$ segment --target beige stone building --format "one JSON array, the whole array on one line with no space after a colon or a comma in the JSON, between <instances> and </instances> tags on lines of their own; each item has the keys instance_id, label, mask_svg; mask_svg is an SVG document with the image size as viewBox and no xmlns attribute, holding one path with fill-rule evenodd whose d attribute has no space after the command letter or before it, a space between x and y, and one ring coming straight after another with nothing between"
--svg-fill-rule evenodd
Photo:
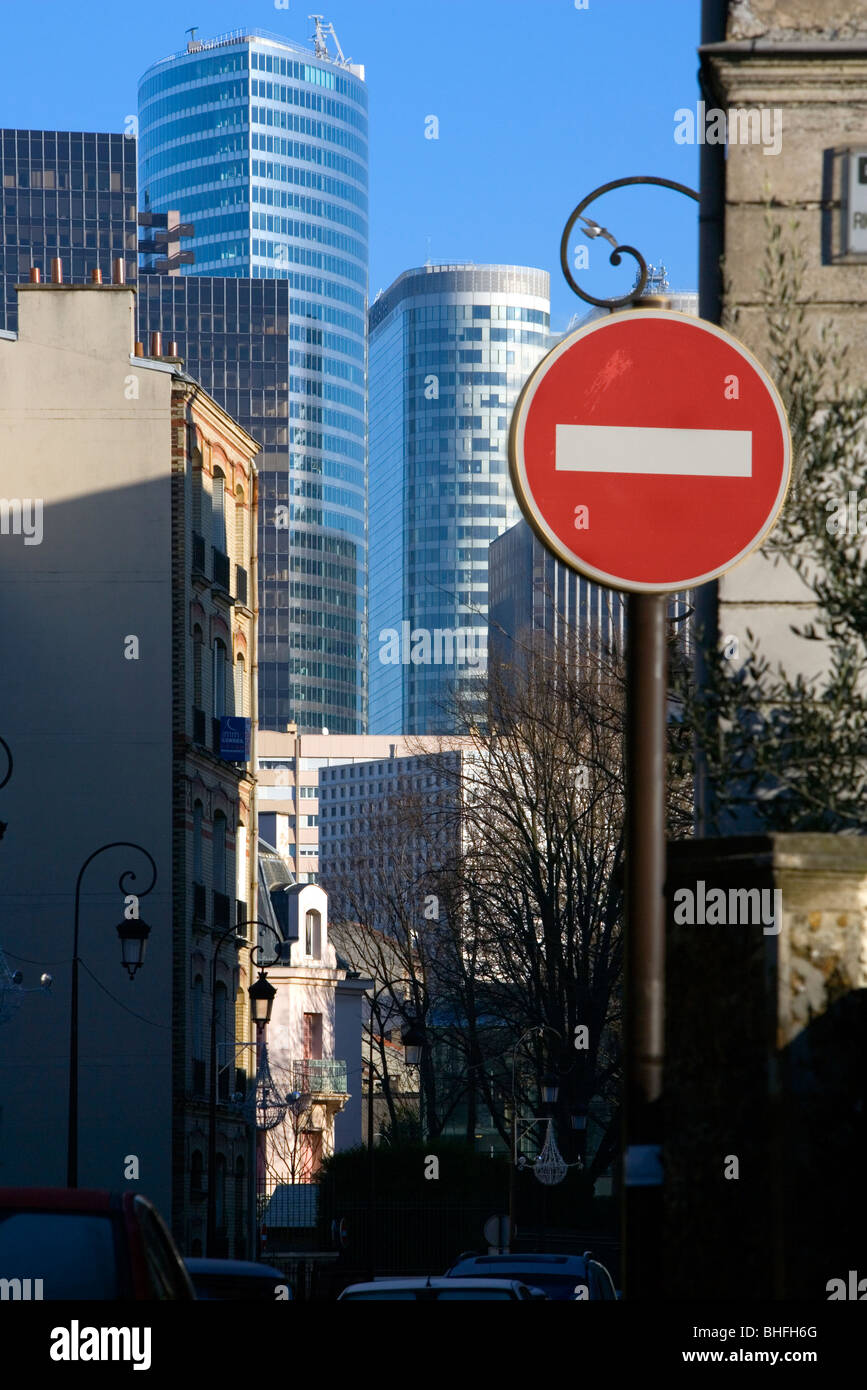
<instances>
[{"instance_id":1,"label":"beige stone building","mask_svg":"<svg viewBox=\"0 0 867 1390\"><path fill-rule=\"evenodd\" d=\"M262 836L293 866L297 882L314 881L320 870L320 835L321 827L320 782L323 769L380 762L392 769L418 756L469 746L470 740L459 736L299 734L295 724L289 725L285 733L263 730L258 737L258 803Z\"/></svg>"},{"instance_id":2,"label":"beige stone building","mask_svg":"<svg viewBox=\"0 0 867 1390\"><path fill-rule=\"evenodd\" d=\"M250 1249L254 1193L250 1126L230 1096L246 1087L243 1045L250 1040L248 954L232 940L235 924L256 915L255 724L256 698L256 444L154 341L149 358L133 340L135 290L123 284L66 284L58 282L20 286L19 332L0 334L0 634L7 654L0 679L3 734L15 761L3 798L7 830L0 862L0 940L5 951L44 963L56 980L35 1027L32 1011L4 1027L1 1069L0 1183L62 1185L66 1179L71 965L77 882L80 919L78 1185L141 1189L157 1203L186 1251L203 1240L207 1181L215 1183L217 1229L232 1254ZM128 917L129 894L150 930L144 962L130 983L121 972L117 924ZM207 1175L208 1043L215 1008L219 1059L216 1172Z\"/></svg>"},{"instance_id":3,"label":"beige stone building","mask_svg":"<svg viewBox=\"0 0 867 1390\"><path fill-rule=\"evenodd\" d=\"M786 228L796 219L794 235L805 257L805 273L799 289L809 334L828 324L849 348L849 365L856 383L863 382L867 359L867 256L847 254L842 231L847 191L847 150L867 147L867 0L704 0L700 80L707 109L763 114L780 135L773 145L758 138L701 147L701 316L730 325L766 365L769 358L768 321L761 290L768 215ZM821 678L827 657L822 644L804 641L791 630L815 617L814 596L785 561L760 551L696 594L698 613L723 647L736 638L742 651L748 628L772 664L781 663L789 673Z\"/></svg>"}]
</instances>

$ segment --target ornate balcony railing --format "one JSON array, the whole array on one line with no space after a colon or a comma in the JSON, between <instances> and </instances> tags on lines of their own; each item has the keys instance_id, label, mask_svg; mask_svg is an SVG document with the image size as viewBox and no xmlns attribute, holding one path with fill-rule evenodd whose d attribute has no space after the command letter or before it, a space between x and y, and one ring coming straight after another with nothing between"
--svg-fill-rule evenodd
<instances>
[{"instance_id":1,"label":"ornate balcony railing","mask_svg":"<svg viewBox=\"0 0 867 1390\"><path fill-rule=\"evenodd\" d=\"M347 1078L347 1065L345 1060L327 1059L300 1059L290 1062L289 1067L292 1089L304 1094L319 1095L348 1095Z\"/></svg>"}]
</instances>

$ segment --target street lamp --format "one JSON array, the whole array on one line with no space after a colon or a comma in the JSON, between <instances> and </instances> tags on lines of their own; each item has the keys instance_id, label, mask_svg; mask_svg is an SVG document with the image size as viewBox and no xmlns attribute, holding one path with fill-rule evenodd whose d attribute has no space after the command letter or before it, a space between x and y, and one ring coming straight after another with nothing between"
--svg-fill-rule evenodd
<instances>
[{"instance_id":1,"label":"street lamp","mask_svg":"<svg viewBox=\"0 0 867 1390\"><path fill-rule=\"evenodd\" d=\"M152 872L150 884L134 896L139 899L152 891L157 879L156 865L149 852L135 842L111 842L94 851L83 863L77 876L74 900L74 926L71 989L67 1158L67 1187L76 1188L78 1181L78 1073L79 1033L79 953L81 884L86 869L98 855L116 848L131 848L144 855L149 862ZM145 944L151 929L142 920L134 918L122 922L117 928L121 941L121 965L126 968L131 980L143 961ZM119 877L118 883L121 896L128 897L126 880L137 877L132 870L125 870Z\"/></svg>"},{"instance_id":2,"label":"street lamp","mask_svg":"<svg viewBox=\"0 0 867 1390\"><path fill-rule=\"evenodd\" d=\"M210 1259L216 1256L216 1133L217 1087L217 1042L216 977L220 950L230 936L235 936L238 948L246 945L246 939L241 930L253 924L274 931L270 923L257 918L236 923L225 930L215 944L212 961L211 978L210 1061L208 1112L207 1208L206 1213L206 1254ZM251 949L251 961L257 947ZM257 1046L257 1070L258 1066L258 1050Z\"/></svg>"},{"instance_id":3,"label":"street lamp","mask_svg":"<svg viewBox=\"0 0 867 1390\"><path fill-rule=\"evenodd\" d=\"M559 1084L555 1076L549 1073L542 1078L541 1085L541 1094L543 1103L547 1106L555 1106L559 1095Z\"/></svg>"},{"instance_id":4,"label":"street lamp","mask_svg":"<svg viewBox=\"0 0 867 1390\"><path fill-rule=\"evenodd\" d=\"M556 1029L548 1025L536 1025L526 1030L519 1039L513 1051L512 1076L512 1153L509 1171L509 1251L513 1248L515 1227L514 1222L516 1187L516 1172L519 1165L519 1158L517 1153L518 1135L518 1106L516 1092L516 1066L518 1054L525 1039L534 1034L541 1035L547 1032L553 1033L563 1044L562 1034ZM555 1105L559 1094L559 1084L553 1075L546 1073L541 1082L542 1101L547 1105Z\"/></svg>"},{"instance_id":5,"label":"street lamp","mask_svg":"<svg viewBox=\"0 0 867 1390\"><path fill-rule=\"evenodd\" d=\"M150 934L150 927L143 919L123 920L117 927L118 935L121 941L122 965L127 971L131 980L143 962L147 940Z\"/></svg>"},{"instance_id":6,"label":"street lamp","mask_svg":"<svg viewBox=\"0 0 867 1390\"><path fill-rule=\"evenodd\" d=\"M257 1029L265 1027L270 1022L274 999L277 992L273 985L269 981L264 968L260 967L259 975L255 983L249 987L248 992L251 1005L251 1014Z\"/></svg>"},{"instance_id":7,"label":"street lamp","mask_svg":"<svg viewBox=\"0 0 867 1390\"><path fill-rule=\"evenodd\" d=\"M417 1018L410 1021L401 1034L401 1039L405 1054L405 1061L408 1066L415 1067L420 1066L423 1049L427 1041L425 1032Z\"/></svg>"}]
</instances>

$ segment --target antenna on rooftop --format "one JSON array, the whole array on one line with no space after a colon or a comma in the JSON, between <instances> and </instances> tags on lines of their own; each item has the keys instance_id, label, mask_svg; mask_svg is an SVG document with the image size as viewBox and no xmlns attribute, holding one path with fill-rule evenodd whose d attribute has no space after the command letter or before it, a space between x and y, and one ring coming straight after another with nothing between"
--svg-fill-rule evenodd
<instances>
[{"instance_id":1,"label":"antenna on rooftop","mask_svg":"<svg viewBox=\"0 0 867 1390\"><path fill-rule=\"evenodd\" d=\"M336 49L336 61L345 68L351 64L345 57L335 31L333 23L324 24L324 16L311 14L307 17L315 22L315 33L311 36L314 43L314 52L316 57L331 60L328 48L327 39L329 35L333 38Z\"/></svg>"}]
</instances>

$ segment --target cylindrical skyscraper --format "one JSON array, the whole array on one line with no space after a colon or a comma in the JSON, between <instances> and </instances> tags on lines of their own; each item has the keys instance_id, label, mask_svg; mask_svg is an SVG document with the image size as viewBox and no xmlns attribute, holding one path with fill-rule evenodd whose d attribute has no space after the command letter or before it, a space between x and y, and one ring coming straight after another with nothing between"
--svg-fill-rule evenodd
<instances>
[{"instance_id":1,"label":"cylindrical skyscraper","mask_svg":"<svg viewBox=\"0 0 867 1390\"><path fill-rule=\"evenodd\" d=\"M368 252L367 94L360 66L329 56L325 31L318 20L314 51L263 31L243 30L200 42L149 67L139 85L140 199L150 213L177 210L196 232L184 245L196 258L175 277L142 276L139 323L177 340L187 368L264 447L260 460L260 720L263 728L280 729L294 719L302 731L363 732L366 713L364 598L367 580L365 342Z\"/></svg>"},{"instance_id":2,"label":"cylindrical skyscraper","mask_svg":"<svg viewBox=\"0 0 867 1390\"><path fill-rule=\"evenodd\" d=\"M508 477L507 442L511 412L525 379L549 347L549 273L524 266L430 265L404 272L370 307L370 732L423 734L452 731L451 693L485 670L488 590L488 546L520 516Z\"/></svg>"}]
</instances>

